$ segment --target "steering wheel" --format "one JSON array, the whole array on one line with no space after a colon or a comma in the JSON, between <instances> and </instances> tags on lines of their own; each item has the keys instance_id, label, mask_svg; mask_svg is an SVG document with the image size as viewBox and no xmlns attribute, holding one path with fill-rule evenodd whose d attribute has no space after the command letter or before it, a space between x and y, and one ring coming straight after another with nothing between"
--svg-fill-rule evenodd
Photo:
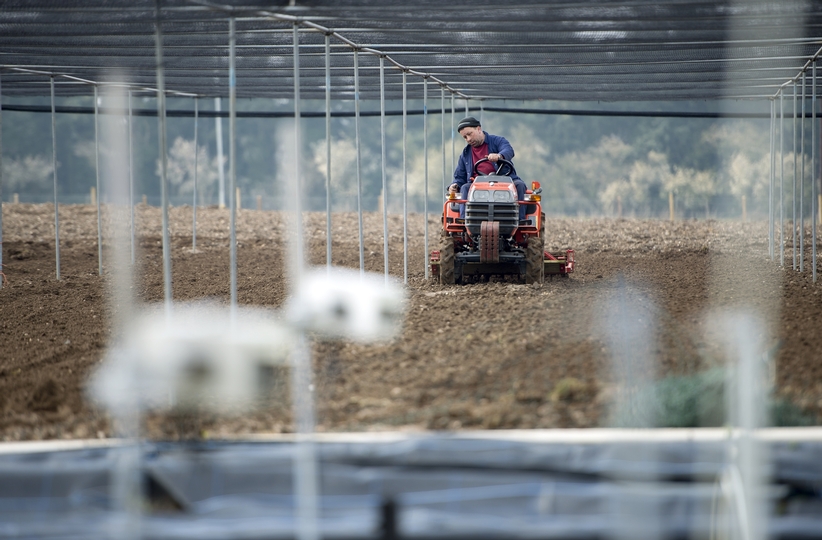
<instances>
[{"instance_id":1,"label":"steering wheel","mask_svg":"<svg viewBox=\"0 0 822 540\"><path fill-rule=\"evenodd\" d=\"M499 176L503 176L501 173L506 165L508 168L507 174L511 174L514 170L513 164L510 161L500 158L497 163L499 164L497 169L494 174ZM475 178L478 174L477 166L482 163L491 161L486 157L479 160L474 164L472 174Z\"/></svg>"}]
</instances>

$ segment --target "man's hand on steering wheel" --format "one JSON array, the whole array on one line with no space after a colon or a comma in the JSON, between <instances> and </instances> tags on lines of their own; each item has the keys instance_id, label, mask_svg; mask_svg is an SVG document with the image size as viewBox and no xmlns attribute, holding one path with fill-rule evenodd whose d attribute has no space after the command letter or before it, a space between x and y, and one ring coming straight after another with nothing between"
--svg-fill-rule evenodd
<instances>
[{"instance_id":1,"label":"man's hand on steering wheel","mask_svg":"<svg viewBox=\"0 0 822 540\"><path fill-rule=\"evenodd\" d=\"M489 153L487 157L488 160L494 163L502 159L503 160L505 159L502 154L496 153Z\"/></svg>"}]
</instances>

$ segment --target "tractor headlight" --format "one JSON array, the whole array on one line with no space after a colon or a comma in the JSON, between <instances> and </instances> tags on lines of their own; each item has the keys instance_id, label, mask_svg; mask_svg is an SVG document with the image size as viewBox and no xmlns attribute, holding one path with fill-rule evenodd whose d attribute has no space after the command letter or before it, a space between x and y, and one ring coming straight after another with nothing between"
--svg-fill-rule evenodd
<instances>
[{"instance_id":1,"label":"tractor headlight","mask_svg":"<svg viewBox=\"0 0 822 540\"><path fill-rule=\"evenodd\" d=\"M474 190L471 196L471 201L478 202L486 202L490 201L490 192L487 190L482 190L476 189L478 190Z\"/></svg>"}]
</instances>

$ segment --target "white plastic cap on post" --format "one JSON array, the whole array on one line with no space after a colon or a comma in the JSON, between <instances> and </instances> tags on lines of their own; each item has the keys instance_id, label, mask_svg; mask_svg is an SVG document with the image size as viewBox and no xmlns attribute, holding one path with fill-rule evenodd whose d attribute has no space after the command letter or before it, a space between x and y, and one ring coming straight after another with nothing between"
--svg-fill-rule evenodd
<instances>
[{"instance_id":1,"label":"white plastic cap on post","mask_svg":"<svg viewBox=\"0 0 822 540\"><path fill-rule=\"evenodd\" d=\"M142 410L168 408L172 400L175 407L186 408L198 407L213 411L233 411L249 409L265 398L274 382L275 366L287 366L290 350L295 341L294 330L261 310L239 309L232 321L229 309L213 306L176 306L170 321L162 311L145 315L136 322L122 346L111 350L103 365L90 382L90 392L94 398L112 411L135 406Z\"/></svg>"},{"instance_id":2,"label":"white plastic cap on post","mask_svg":"<svg viewBox=\"0 0 822 540\"><path fill-rule=\"evenodd\" d=\"M323 267L308 272L300 281L300 287L289 300L286 307L287 319L296 327L325 337L348 339L361 343L388 340L398 335L401 329L406 305L405 293L400 283L392 278L386 283L384 275L370 273L362 274L357 270Z\"/></svg>"}]
</instances>

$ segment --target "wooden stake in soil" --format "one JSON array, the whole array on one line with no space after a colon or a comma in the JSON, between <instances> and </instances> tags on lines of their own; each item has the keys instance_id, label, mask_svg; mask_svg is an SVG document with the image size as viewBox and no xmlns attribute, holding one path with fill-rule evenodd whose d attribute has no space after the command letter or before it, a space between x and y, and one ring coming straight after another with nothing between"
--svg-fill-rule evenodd
<instances>
[{"instance_id":1,"label":"wooden stake in soil","mask_svg":"<svg viewBox=\"0 0 822 540\"><path fill-rule=\"evenodd\" d=\"M96 187L92 186L90 189L90 203L92 206L96 206L96 199L97 201L96 192Z\"/></svg>"},{"instance_id":2,"label":"wooden stake in soil","mask_svg":"<svg viewBox=\"0 0 822 540\"><path fill-rule=\"evenodd\" d=\"M742 211L742 220L743 222L747 221L746 195L742 195L741 199Z\"/></svg>"},{"instance_id":3,"label":"wooden stake in soil","mask_svg":"<svg viewBox=\"0 0 822 540\"><path fill-rule=\"evenodd\" d=\"M261 195L257 195L256 200L257 205L257 209L258 211L262 211L262 197Z\"/></svg>"}]
</instances>

